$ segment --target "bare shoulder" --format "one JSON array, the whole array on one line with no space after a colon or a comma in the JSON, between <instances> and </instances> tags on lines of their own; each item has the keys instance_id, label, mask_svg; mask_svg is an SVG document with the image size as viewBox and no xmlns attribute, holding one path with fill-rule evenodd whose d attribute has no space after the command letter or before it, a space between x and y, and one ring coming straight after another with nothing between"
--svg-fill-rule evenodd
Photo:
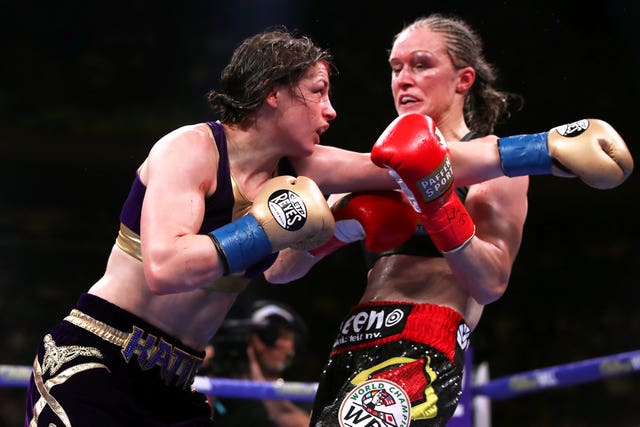
<instances>
[{"instance_id":1,"label":"bare shoulder","mask_svg":"<svg viewBox=\"0 0 640 427\"><path fill-rule=\"evenodd\" d=\"M155 143L141 169L141 175L144 183L151 172L155 170L156 178L169 179L169 176L175 177L181 175L193 175L194 179L199 180L208 179L212 173L215 174L216 166L218 159L218 154L215 142L209 128L205 123L182 126L168 133ZM178 169L175 165L181 165Z\"/></svg>"},{"instance_id":2,"label":"bare shoulder","mask_svg":"<svg viewBox=\"0 0 640 427\"><path fill-rule=\"evenodd\" d=\"M160 139L156 145L165 145L175 143L179 143L184 144L184 143L196 145L201 144L208 145L213 139L212 133L209 127L204 123L199 123L197 124L185 125L175 129L168 133Z\"/></svg>"},{"instance_id":3,"label":"bare shoulder","mask_svg":"<svg viewBox=\"0 0 640 427\"><path fill-rule=\"evenodd\" d=\"M153 158L158 156L185 157L194 158L217 153L216 146L214 142L213 136L208 126L201 122L200 124L186 125L173 130L162 137L157 141L151 149L149 158Z\"/></svg>"}]
</instances>

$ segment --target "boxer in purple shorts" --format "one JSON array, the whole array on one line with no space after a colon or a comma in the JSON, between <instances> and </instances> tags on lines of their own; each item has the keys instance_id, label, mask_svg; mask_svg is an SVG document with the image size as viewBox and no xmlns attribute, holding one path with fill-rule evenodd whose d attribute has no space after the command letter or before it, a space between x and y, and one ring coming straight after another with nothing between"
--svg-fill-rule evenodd
<instances>
[{"instance_id":1,"label":"boxer in purple shorts","mask_svg":"<svg viewBox=\"0 0 640 427\"><path fill-rule=\"evenodd\" d=\"M28 418L39 425L69 425L107 427L124 425L122 419L129 420L127 425L150 426L182 425L197 426L211 426L210 409L203 395L190 389L196 371L201 364L204 352L187 348L174 339L141 319L94 295L83 294L70 314L60 323L46 334L38 350L29 387L34 393L28 395Z\"/></svg>"},{"instance_id":2,"label":"boxer in purple shorts","mask_svg":"<svg viewBox=\"0 0 640 427\"><path fill-rule=\"evenodd\" d=\"M324 195L334 190L345 191L395 187L394 181L383 171L372 164L367 154L319 145L320 138L336 115L329 97L332 56L307 37L297 36L280 27L251 36L238 45L222 74L219 90L208 93L209 104L219 113L220 120L187 125L174 130L158 140L132 176L133 185L121 211L119 228L104 273L60 323L43 333L27 393L25 427L74 426L195 426L214 425L204 394L191 390L191 383L208 344L246 283L271 265L283 250L309 250L331 239L335 224ZM335 167L342 161L350 167Z\"/></svg>"}]
</instances>

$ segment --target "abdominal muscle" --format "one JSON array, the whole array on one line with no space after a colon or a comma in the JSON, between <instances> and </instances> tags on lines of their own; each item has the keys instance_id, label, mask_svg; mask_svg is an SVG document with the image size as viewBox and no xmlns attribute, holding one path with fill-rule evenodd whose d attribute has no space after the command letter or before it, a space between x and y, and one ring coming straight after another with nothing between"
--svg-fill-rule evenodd
<instances>
[{"instance_id":1,"label":"abdominal muscle","mask_svg":"<svg viewBox=\"0 0 640 427\"><path fill-rule=\"evenodd\" d=\"M137 316L177 339L190 348L202 351L223 321L238 293L198 289L181 293L158 295L152 293L147 284L141 262L122 251L118 246L114 245L110 255L105 273L90 289L90 293L108 301Z\"/></svg>"},{"instance_id":2,"label":"abdominal muscle","mask_svg":"<svg viewBox=\"0 0 640 427\"><path fill-rule=\"evenodd\" d=\"M385 301L420 303L428 303L450 307L460 313L469 327L473 330L481 317L483 306L476 302L464 288L459 284L447 262L444 258L429 258L409 255L395 254L379 258L368 274L367 288L360 302Z\"/></svg>"}]
</instances>

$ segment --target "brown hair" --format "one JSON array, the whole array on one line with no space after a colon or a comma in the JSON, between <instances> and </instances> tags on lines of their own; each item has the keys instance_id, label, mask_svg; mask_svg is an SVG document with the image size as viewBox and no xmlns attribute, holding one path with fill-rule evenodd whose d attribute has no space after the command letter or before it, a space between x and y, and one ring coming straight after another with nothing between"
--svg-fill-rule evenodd
<instances>
[{"instance_id":1,"label":"brown hair","mask_svg":"<svg viewBox=\"0 0 640 427\"><path fill-rule=\"evenodd\" d=\"M321 61L332 67L332 55L326 50L320 48L307 36L297 36L281 27L257 34L244 40L235 50L229 63L223 70L221 76L221 90L208 92L207 97L212 108L218 112L222 123L247 125L273 88L279 85L286 85L293 89L308 70Z\"/></svg>"}]
</instances>

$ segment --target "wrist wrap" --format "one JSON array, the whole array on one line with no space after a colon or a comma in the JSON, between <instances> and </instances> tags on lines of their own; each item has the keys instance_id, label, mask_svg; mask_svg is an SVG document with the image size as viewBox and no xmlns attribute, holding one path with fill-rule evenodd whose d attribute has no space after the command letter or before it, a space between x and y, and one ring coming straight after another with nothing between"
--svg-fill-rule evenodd
<instances>
[{"instance_id":1,"label":"wrist wrap","mask_svg":"<svg viewBox=\"0 0 640 427\"><path fill-rule=\"evenodd\" d=\"M498 147L502 168L506 176L512 177L519 176L545 174L550 174L552 169L552 159L549 154L547 142L548 131L543 133L505 137L498 140Z\"/></svg>"},{"instance_id":2,"label":"wrist wrap","mask_svg":"<svg viewBox=\"0 0 640 427\"><path fill-rule=\"evenodd\" d=\"M252 214L248 214L209 233L212 240L221 257L225 264L225 275L241 271L259 262L265 257L273 252L271 244L263 229Z\"/></svg>"}]
</instances>

